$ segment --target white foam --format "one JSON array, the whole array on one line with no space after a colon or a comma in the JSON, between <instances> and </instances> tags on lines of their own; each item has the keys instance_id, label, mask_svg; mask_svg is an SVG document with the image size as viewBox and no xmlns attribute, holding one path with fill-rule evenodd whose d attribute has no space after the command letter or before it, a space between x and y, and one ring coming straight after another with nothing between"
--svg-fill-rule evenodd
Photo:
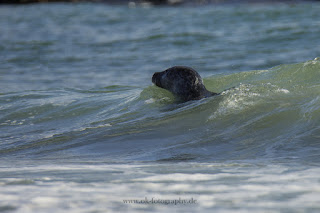
<instances>
[{"instance_id":1,"label":"white foam","mask_svg":"<svg viewBox=\"0 0 320 213\"><path fill-rule=\"evenodd\" d=\"M155 99L153 98L151 98L145 101L146 104L151 104L155 102Z\"/></svg>"},{"instance_id":2,"label":"white foam","mask_svg":"<svg viewBox=\"0 0 320 213\"><path fill-rule=\"evenodd\" d=\"M290 93L289 90L280 88L275 91L286 94Z\"/></svg>"},{"instance_id":3,"label":"white foam","mask_svg":"<svg viewBox=\"0 0 320 213\"><path fill-rule=\"evenodd\" d=\"M232 212L236 209L246 212L254 209L261 212L283 209L292 210L310 208L320 208L318 200L320 193L320 187L318 183L318 179L320 172L320 168L295 168L279 165L222 164L208 163L180 163L176 164L115 165L101 164L79 165L75 164L67 165L38 166L22 168L0 168L0 172L4 171L22 175L26 178L33 180L34 184L30 185L10 185L10 187L3 187L0 192L1 202L17 207L20 212L88 212L92 211L111 212L127 211L134 212L139 212L143 209L153 210L153 212L166 212L173 209L179 212L193 211L198 212L210 212L220 208L224 212ZM194 205L179 205L175 206L144 204L124 204L123 199L132 199L142 200L149 198L168 200L193 198L198 202Z\"/></svg>"}]
</instances>

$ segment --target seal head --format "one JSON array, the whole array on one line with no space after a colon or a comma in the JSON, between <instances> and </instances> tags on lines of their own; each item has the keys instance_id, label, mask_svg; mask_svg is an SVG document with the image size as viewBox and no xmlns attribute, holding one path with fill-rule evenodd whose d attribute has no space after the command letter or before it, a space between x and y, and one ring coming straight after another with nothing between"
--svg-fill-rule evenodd
<instances>
[{"instance_id":1,"label":"seal head","mask_svg":"<svg viewBox=\"0 0 320 213\"><path fill-rule=\"evenodd\" d=\"M175 66L163 71L154 73L152 78L152 82L157 86L168 90L171 92L182 101L198 100L203 98L212 96L218 94L209 91L204 87L203 81L200 75L193 69L189 67L183 66Z\"/></svg>"}]
</instances>

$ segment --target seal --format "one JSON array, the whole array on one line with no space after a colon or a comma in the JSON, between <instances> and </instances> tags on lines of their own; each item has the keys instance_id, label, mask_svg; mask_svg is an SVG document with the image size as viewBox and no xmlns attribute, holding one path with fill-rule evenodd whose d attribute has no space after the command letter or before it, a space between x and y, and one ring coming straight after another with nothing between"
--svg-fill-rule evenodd
<instances>
[{"instance_id":1,"label":"seal","mask_svg":"<svg viewBox=\"0 0 320 213\"><path fill-rule=\"evenodd\" d=\"M184 66L175 66L161 72L157 72L153 74L152 81L155 85L161 88L168 90L173 93L176 97L182 101L198 100L204 98L216 95L218 95L218 93L211 92L206 89L204 85L201 77L195 70L190 67Z\"/></svg>"}]
</instances>

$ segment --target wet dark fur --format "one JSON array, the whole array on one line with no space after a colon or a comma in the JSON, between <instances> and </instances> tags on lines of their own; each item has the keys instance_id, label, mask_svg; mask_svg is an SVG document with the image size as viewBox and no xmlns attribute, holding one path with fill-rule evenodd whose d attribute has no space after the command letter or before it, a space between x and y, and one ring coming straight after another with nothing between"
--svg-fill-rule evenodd
<instances>
[{"instance_id":1,"label":"wet dark fur","mask_svg":"<svg viewBox=\"0 0 320 213\"><path fill-rule=\"evenodd\" d=\"M183 66L174 66L162 72L155 72L152 78L152 82L157 86L168 90L171 92L182 101L197 100L215 95L218 93L211 92L207 90L203 84L203 81L200 75L193 69L189 67Z\"/></svg>"}]
</instances>

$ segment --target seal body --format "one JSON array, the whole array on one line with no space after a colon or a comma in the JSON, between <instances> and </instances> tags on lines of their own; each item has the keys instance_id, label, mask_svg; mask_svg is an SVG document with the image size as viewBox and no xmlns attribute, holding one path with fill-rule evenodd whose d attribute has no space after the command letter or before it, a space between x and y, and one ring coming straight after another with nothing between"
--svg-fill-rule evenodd
<instances>
[{"instance_id":1,"label":"seal body","mask_svg":"<svg viewBox=\"0 0 320 213\"><path fill-rule=\"evenodd\" d=\"M154 73L152 78L152 82L157 86L168 90L171 92L182 101L198 100L203 98L212 96L218 93L211 92L206 89L203 83L201 76L193 69L189 67L183 66L175 66L163 71Z\"/></svg>"}]
</instances>

